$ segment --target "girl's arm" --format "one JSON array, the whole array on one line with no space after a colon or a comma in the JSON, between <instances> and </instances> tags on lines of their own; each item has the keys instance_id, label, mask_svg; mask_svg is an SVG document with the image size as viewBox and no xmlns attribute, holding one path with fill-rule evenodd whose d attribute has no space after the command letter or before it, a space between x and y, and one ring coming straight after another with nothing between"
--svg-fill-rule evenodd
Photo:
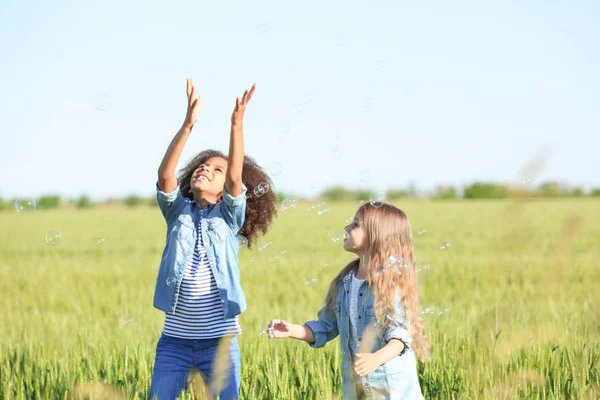
<instances>
[{"instance_id":1,"label":"girl's arm","mask_svg":"<svg viewBox=\"0 0 600 400\"><path fill-rule=\"evenodd\" d=\"M228 166L226 176L225 187L227 191L231 196L236 197L241 194L243 189L242 184L242 174L244 159L243 121L243 119L246 107L253 95L256 85L255 83L251 89L244 92L242 99L236 98L236 105L232 114L231 123Z\"/></svg>"},{"instance_id":2,"label":"girl's arm","mask_svg":"<svg viewBox=\"0 0 600 400\"><path fill-rule=\"evenodd\" d=\"M186 90L188 99L188 104L186 116L182 126L171 142L163 158L158 170L158 186L160 190L166 193L172 192L176 188L178 184L175 171L181 154L194 125L198 118L202 100L201 96L196 97L195 92L195 87L190 79L188 78Z\"/></svg>"},{"instance_id":3,"label":"girl's arm","mask_svg":"<svg viewBox=\"0 0 600 400\"><path fill-rule=\"evenodd\" d=\"M267 331L269 338L284 338L288 337L291 338L305 341L309 343L314 343L315 339L312 331L309 327L304 325L292 324L291 322L283 320L272 320L269 325Z\"/></svg>"},{"instance_id":4,"label":"girl's arm","mask_svg":"<svg viewBox=\"0 0 600 400\"><path fill-rule=\"evenodd\" d=\"M384 347L373 353L357 353L354 368L355 372L360 376L364 376L369 374L376 370L379 366L386 363L402 353L405 348L405 344L399 339L391 339Z\"/></svg>"}]
</instances>

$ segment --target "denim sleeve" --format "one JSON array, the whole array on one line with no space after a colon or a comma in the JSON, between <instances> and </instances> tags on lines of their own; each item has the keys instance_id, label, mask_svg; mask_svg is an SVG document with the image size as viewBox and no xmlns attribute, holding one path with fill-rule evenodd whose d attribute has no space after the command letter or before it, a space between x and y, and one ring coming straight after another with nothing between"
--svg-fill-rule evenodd
<instances>
[{"instance_id":1,"label":"denim sleeve","mask_svg":"<svg viewBox=\"0 0 600 400\"><path fill-rule=\"evenodd\" d=\"M181 213L183 209L185 204L185 200L180 190L179 181L177 186L172 192L166 193L160 190L157 181L156 185L157 195L157 199L159 207L167 223L169 223L174 219Z\"/></svg>"},{"instance_id":2,"label":"denim sleeve","mask_svg":"<svg viewBox=\"0 0 600 400\"><path fill-rule=\"evenodd\" d=\"M315 343L309 343L310 346L314 348L319 348L324 346L328 342L336 338L339 333L337 321L334 311L326 310L323 308L318 313L318 320L306 321L305 325L309 327L312 331L315 339Z\"/></svg>"},{"instance_id":3,"label":"denim sleeve","mask_svg":"<svg viewBox=\"0 0 600 400\"><path fill-rule=\"evenodd\" d=\"M221 204L221 210L223 214L223 217L227 224L237 233L242 227L245 221L246 201L246 194L247 190L246 186L242 183L242 191L238 196L234 197L228 193L226 187L223 188L223 196Z\"/></svg>"},{"instance_id":4,"label":"denim sleeve","mask_svg":"<svg viewBox=\"0 0 600 400\"><path fill-rule=\"evenodd\" d=\"M401 355L405 353L407 349L411 346L412 338L409 331L406 326L405 318L406 314L401 304L401 300L397 299L396 316L392 322L390 326L384 334L384 339L386 343L393 339L397 339L401 340L404 344L404 350L399 354Z\"/></svg>"}]
</instances>

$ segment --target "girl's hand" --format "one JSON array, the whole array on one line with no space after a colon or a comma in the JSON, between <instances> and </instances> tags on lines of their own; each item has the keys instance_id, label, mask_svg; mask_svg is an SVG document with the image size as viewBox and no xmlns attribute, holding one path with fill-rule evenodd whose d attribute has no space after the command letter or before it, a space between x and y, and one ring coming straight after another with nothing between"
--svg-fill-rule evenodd
<instances>
[{"instance_id":1,"label":"girl's hand","mask_svg":"<svg viewBox=\"0 0 600 400\"><path fill-rule=\"evenodd\" d=\"M243 95L241 100L238 98L236 98L236 105L232 114L231 121L233 125L242 124L245 111L247 105L252 97L256 87L256 82L250 90L251 91L246 90Z\"/></svg>"},{"instance_id":2,"label":"girl's hand","mask_svg":"<svg viewBox=\"0 0 600 400\"><path fill-rule=\"evenodd\" d=\"M354 368L355 372L360 376L365 376L373 372L382 364L377 354L373 353L356 353L357 360Z\"/></svg>"},{"instance_id":3,"label":"girl's hand","mask_svg":"<svg viewBox=\"0 0 600 400\"><path fill-rule=\"evenodd\" d=\"M272 320L269 324L267 330L268 337L271 339L274 338L283 338L290 337L290 331L293 324L291 322L283 320Z\"/></svg>"},{"instance_id":4,"label":"girl's hand","mask_svg":"<svg viewBox=\"0 0 600 400\"><path fill-rule=\"evenodd\" d=\"M188 100L188 104L187 111L184 123L184 126L191 128L197 122L199 115L200 111L200 107L202 103L202 96L196 96L196 91L191 78L188 78L186 84L186 91Z\"/></svg>"}]
</instances>

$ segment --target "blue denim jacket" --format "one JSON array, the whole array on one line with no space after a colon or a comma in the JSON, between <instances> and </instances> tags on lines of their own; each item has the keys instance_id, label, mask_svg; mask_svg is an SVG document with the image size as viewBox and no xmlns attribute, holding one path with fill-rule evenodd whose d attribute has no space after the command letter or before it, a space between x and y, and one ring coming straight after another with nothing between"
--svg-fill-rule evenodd
<instances>
[{"instance_id":1,"label":"blue denim jacket","mask_svg":"<svg viewBox=\"0 0 600 400\"><path fill-rule=\"evenodd\" d=\"M183 196L178 185L176 189L169 193L162 192L156 184L158 204L167 224L166 244L159 268L154 296L154 307L168 313L174 313L185 268L192 257L197 238L197 224L202 219L201 236L206 249L211 269L216 281L226 320L240 314L246 309L246 299L240 284L240 275L238 263L239 240L237 236L243 225L245 218L247 188L243 185L242 193L234 198L224 188L222 201L215 205L208 205L203 211L198 203ZM167 285L168 278L175 278L175 284Z\"/></svg>"},{"instance_id":2,"label":"blue denim jacket","mask_svg":"<svg viewBox=\"0 0 600 400\"><path fill-rule=\"evenodd\" d=\"M363 377L354 374L354 354L352 349L359 347L364 329L370 324L376 325L373 291L369 289L366 280L360 287L358 293L358 305L359 315L357 321L358 343L351 347L350 337L349 296L352 276L355 272L350 272L344 279L337 292L334 311L320 310L316 321L308 321L304 324L312 330L315 340L310 346L314 348L322 347L328 342L334 339L339 335L342 358L342 378L344 399L357 399L355 385L361 385L367 399L423 399L420 387L416 367L416 358L411 346L412 339L405 323L406 313L402 305L400 295L396 296L396 316L391 327L383 335L376 338L372 352L379 350L394 338L400 339L405 345L403 352L388 362L380 366L372 373Z\"/></svg>"}]
</instances>

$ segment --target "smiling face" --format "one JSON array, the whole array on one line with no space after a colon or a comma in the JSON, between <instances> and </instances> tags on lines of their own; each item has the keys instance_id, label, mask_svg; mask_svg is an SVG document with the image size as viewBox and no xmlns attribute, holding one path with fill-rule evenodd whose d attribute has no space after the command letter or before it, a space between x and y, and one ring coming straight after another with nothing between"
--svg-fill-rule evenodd
<instances>
[{"instance_id":1,"label":"smiling face","mask_svg":"<svg viewBox=\"0 0 600 400\"><path fill-rule=\"evenodd\" d=\"M194 196L194 199L200 202L201 199L214 204L221 198L225 180L225 174L227 170L228 161L221 157L212 157L202 164L198 166L191 176L190 189Z\"/></svg>"},{"instance_id":2,"label":"smiling face","mask_svg":"<svg viewBox=\"0 0 600 400\"><path fill-rule=\"evenodd\" d=\"M345 226L346 236L344 243L344 250L351 252L360 256L364 253L366 243L364 230L362 226L362 222L359 218L359 213L357 212L354 217L352 222Z\"/></svg>"}]
</instances>

